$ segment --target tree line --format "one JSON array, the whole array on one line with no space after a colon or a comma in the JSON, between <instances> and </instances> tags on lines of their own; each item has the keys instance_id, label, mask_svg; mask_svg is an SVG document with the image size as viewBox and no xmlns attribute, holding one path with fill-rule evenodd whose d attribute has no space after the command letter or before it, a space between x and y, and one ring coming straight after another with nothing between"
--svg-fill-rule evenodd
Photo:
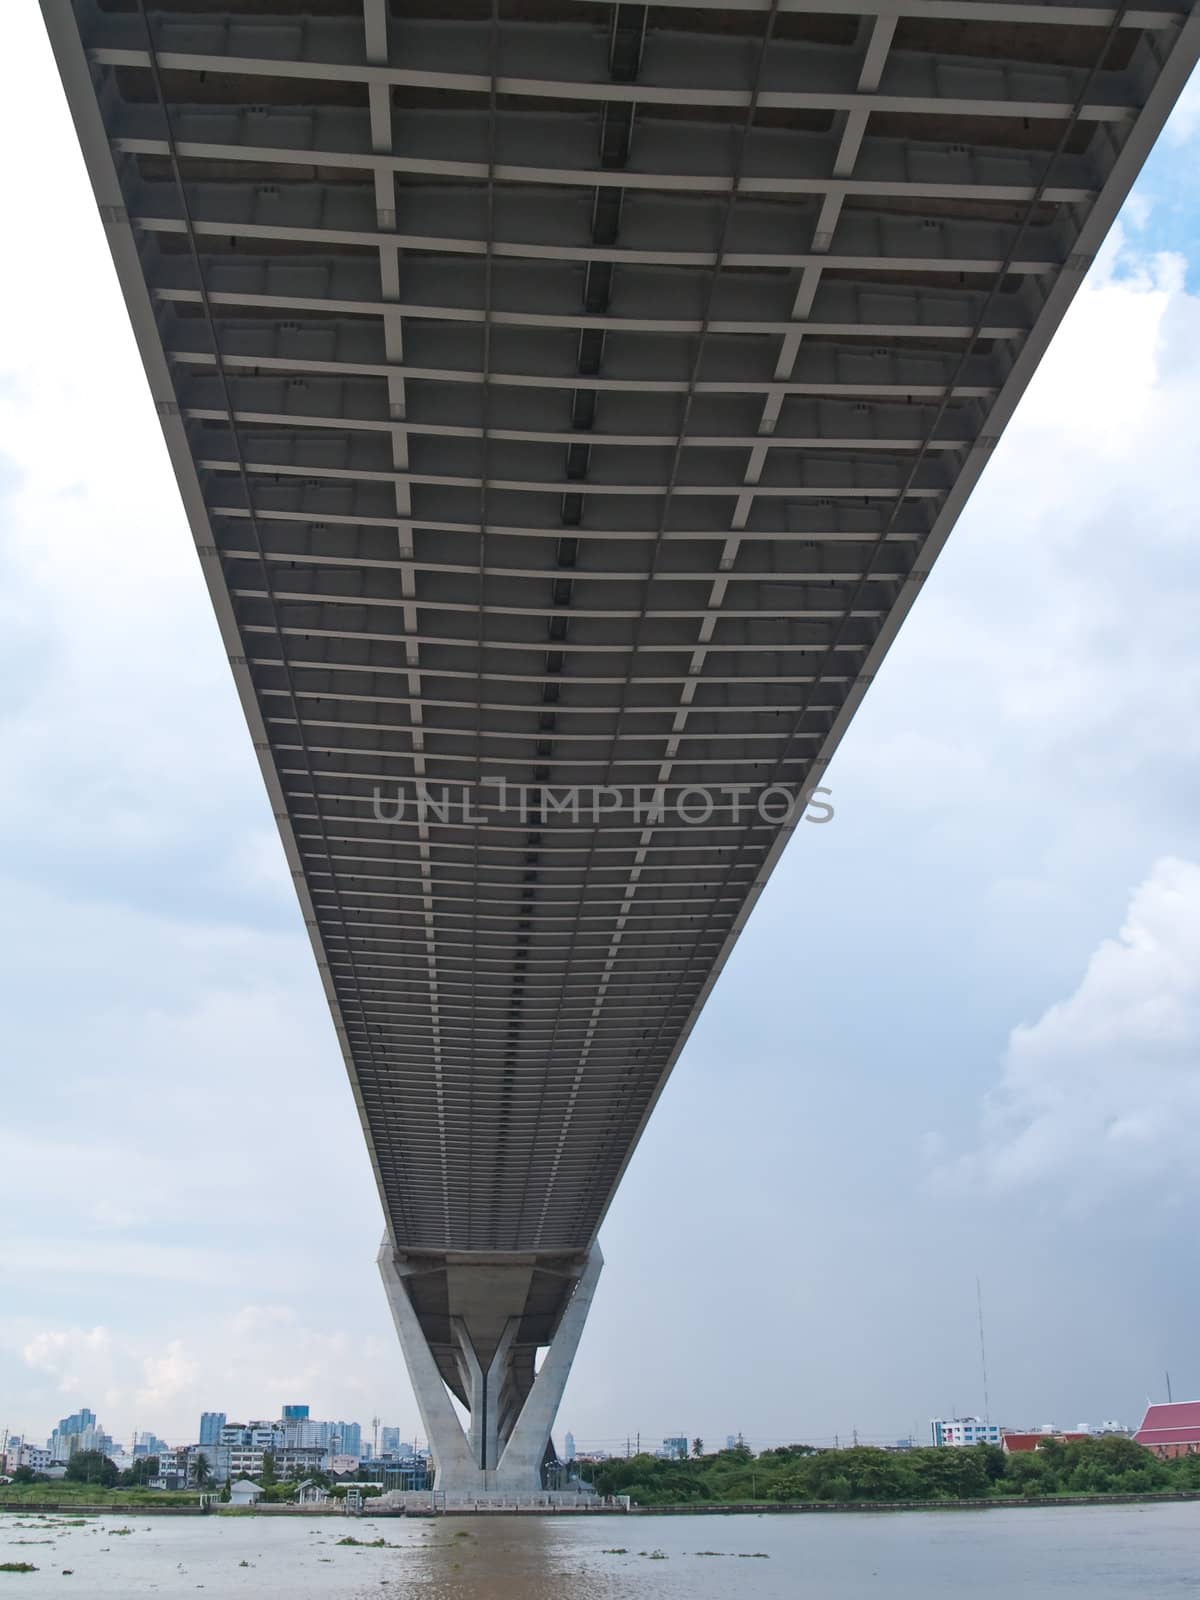
<instances>
[{"instance_id":1,"label":"tree line","mask_svg":"<svg viewBox=\"0 0 1200 1600\"><path fill-rule=\"evenodd\" d=\"M759 1502L949 1501L982 1498L1145 1493L1174 1490L1200 1490L1200 1454L1165 1462L1129 1438L1110 1434L1068 1443L1049 1438L1034 1451L1008 1454L996 1445L982 1444L967 1448L923 1448L888 1450L865 1446L827 1451L798 1443L754 1454L745 1445L690 1459L663 1459L646 1454L584 1466L583 1475L602 1494L628 1495L640 1505Z\"/></svg>"}]
</instances>

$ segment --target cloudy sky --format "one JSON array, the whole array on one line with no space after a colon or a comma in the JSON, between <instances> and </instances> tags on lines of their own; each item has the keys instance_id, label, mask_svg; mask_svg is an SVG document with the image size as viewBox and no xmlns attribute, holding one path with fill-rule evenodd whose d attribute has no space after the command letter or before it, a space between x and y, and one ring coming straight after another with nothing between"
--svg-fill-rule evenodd
<instances>
[{"instance_id":1,"label":"cloudy sky","mask_svg":"<svg viewBox=\"0 0 1200 1600\"><path fill-rule=\"evenodd\" d=\"M975 1279L983 1281L992 1418L1011 1424L1136 1418L1148 1394L1200 1395L1196 1206L1200 1195L1200 555L1196 428L1200 410L1200 96L1192 88L1163 139L832 767L836 822L799 831L668 1088L602 1234L607 1266L560 1419L583 1446L683 1431L712 1439L897 1438L949 1408L983 1410ZM82 1402L119 1436L140 1427L191 1440L200 1409L273 1416L284 1401L309 1401L316 1415L417 1424L373 1261L382 1221L339 1056L35 5L23 0L3 24L22 82L0 100L6 248L0 288L0 1426L40 1434Z\"/></svg>"}]
</instances>

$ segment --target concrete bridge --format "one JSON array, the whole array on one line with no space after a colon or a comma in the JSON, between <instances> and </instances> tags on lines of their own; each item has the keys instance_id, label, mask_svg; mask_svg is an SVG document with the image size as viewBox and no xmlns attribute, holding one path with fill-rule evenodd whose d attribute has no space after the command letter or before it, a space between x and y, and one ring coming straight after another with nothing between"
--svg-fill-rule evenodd
<instances>
[{"instance_id":1,"label":"concrete bridge","mask_svg":"<svg viewBox=\"0 0 1200 1600\"><path fill-rule=\"evenodd\" d=\"M625 1167L699 1010L1197 57L1200 21L1188 0L1125 5L986 0L175 0L40 0L343 1051L387 1221L379 1265L444 1490L532 1492L602 1263L596 1236Z\"/></svg>"}]
</instances>

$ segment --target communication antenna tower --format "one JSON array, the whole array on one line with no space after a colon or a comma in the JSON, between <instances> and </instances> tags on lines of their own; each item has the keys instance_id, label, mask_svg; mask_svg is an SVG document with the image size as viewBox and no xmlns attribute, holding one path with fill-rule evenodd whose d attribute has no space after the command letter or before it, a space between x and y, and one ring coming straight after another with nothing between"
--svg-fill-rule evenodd
<instances>
[{"instance_id":1,"label":"communication antenna tower","mask_svg":"<svg viewBox=\"0 0 1200 1600\"><path fill-rule=\"evenodd\" d=\"M990 1423L990 1404L988 1386L988 1377L982 1305L981 1284L980 1279L977 1275L976 1286L981 1365L984 1405L984 1417L985 1423Z\"/></svg>"}]
</instances>

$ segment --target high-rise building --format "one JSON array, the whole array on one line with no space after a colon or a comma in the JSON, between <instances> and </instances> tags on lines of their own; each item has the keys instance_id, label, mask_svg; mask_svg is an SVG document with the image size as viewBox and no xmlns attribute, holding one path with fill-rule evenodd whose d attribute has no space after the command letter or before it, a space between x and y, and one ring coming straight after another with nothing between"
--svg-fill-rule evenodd
<instances>
[{"instance_id":1,"label":"high-rise building","mask_svg":"<svg viewBox=\"0 0 1200 1600\"><path fill-rule=\"evenodd\" d=\"M353 1455L356 1459L361 1455L362 1441L361 1425L355 1422L340 1421L330 1424L330 1449L336 1448L335 1454Z\"/></svg>"},{"instance_id":2,"label":"high-rise building","mask_svg":"<svg viewBox=\"0 0 1200 1600\"><path fill-rule=\"evenodd\" d=\"M282 1421L299 1421L308 1420L310 1415L310 1408L308 1404L292 1404L282 1406Z\"/></svg>"},{"instance_id":3,"label":"high-rise building","mask_svg":"<svg viewBox=\"0 0 1200 1600\"><path fill-rule=\"evenodd\" d=\"M576 1456L576 1445L573 1433L568 1430L565 1435L564 1444L564 1459L569 1462L575 1460Z\"/></svg>"},{"instance_id":4,"label":"high-rise building","mask_svg":"<svg viewBox=\"0 0 1200 1600\"><path fill-rule=\"evenodd\" d=\"M80 1411L60 1420L51 1437L48 1447L54 1462L60 1463L68 1461L79 1450L103 1449L105 1453L112 1448L112 1441L98 1426L95 1413L85 1407Z\"/></svg>"},{"instance_id":5,"label":"high-rise building","mask_svg":"<svg viewBox=\"0 0 1200 1600\"><path fill-rule=\"evenodd\" d=\"M224 1427L226 1422L226 1414L217 1412L205 1412L201 1414L198 1443L202 1446L216 1446L220 1441L221 1431Z\"/></svg>"},{"instance_id":6,"label":"high-rise building","mask_svg":"<svg viewBox=\"0 0 1200 1600\"><path fill-rule=\"evenodd\" d=\"M66 1435L84 1432L87 1428L96 1426L96 1414L87 1408L82 1407L80 1411L60 1420L57 1431Z\"/></svg>"},{"instance_id":7,"label":"high-rise building","mask_svg":"<svg viewBox=\"0 0 1200 1600\"><path fill-rule=\"evenodd\" d=\"M386 1427L381 1428L380 1439L380 1449L382 1455L398 1455L400 1451L400 1427Z\"/></svg>"}]
</instances>

